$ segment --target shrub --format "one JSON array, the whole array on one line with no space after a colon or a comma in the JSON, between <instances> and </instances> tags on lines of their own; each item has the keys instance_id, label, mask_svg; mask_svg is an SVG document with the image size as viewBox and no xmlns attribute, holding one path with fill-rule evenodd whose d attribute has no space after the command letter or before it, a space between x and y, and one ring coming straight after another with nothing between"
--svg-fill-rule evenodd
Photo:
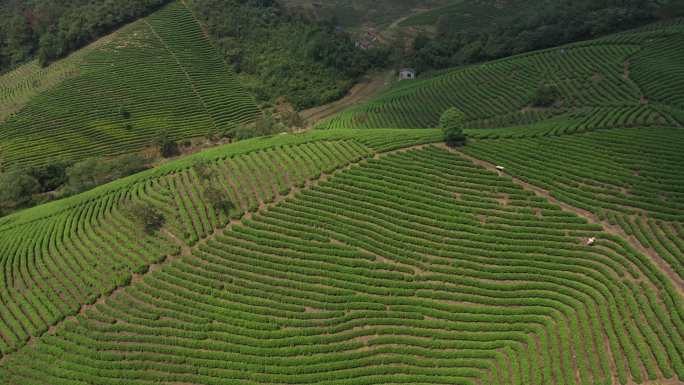
<instances>
[{"instance_id":1,"label":"shrub","mask_svg":"<svg viewBox=\"0 0 684 385\"><path fill-rule=\"evenodd\" d=\"M204 196L207 200L216 210L221 211L227 214L236 206L230 201L229 197L226 192L219 187L213 184L211 184L204 189Z\"/></svg>"},{"instance_id":2,"label":"shrub","mask_svg":"<svg viewBox=\"0 0 684 385\"><path fill-rule=\"evenodd\" d=\"M440 128L443 130L445 141L449 146L456 146L465 144L466 138L463 132L463 123L466 116L458 109L453 107L446 110L442 115L440 119Z\"/></svg>"},{"instance_id":3,"label":"shrub","mask_svg":"<svg viewBox=\"0 0 684 385\"><path fill-rule=\"evenodd\" d=\"M147 168L147 162L142 156L135 155L126 155L111 159L102 159L92 158L77 163L66 169L66 177L67 181L65 189L65 194L76 194L88 190L97 186L141 171Z\"/></svg>"},{"instance_id":4,"label":"shrub","mask_svg":"<svg viewBox=\"0 0 684 385\"><path fill-rule=\"evenodd\" d=\"M165 130L160 130L154 140L154 145L159 149L159 153L165 158L175 156L179 154L178 146L176 142L171 138L168 130L164 129Z\"/></svg>"},{"instance_id":5,"label":"shrub","mask_svg":"<svg viewBox=\"0 0 684 385\"><path fill-rule=\"evenodd\" d=\"M27 171L27 174L35 178L40 183L40 192L47 192L55 190L62 186L67 180L66 170L69 165L67 163L58 161L42 166L37 166L32 168Z\"/></svg>"},{"instance_id":6,"label":"shrub","mask_svg":"<svg viewBox=\"0 0 684 385\"><path fill-rule=\"evenodd\" d=\"M0 206L5 209L13 209L29 205L33 200L32 196L40 191L40 183L35 177L20 171L14 171L0 175Z\"/></svg>"},{"instance_id":7,"label":"shrub","mask_svg":"<svg viewBox=\"0 0 684 385\"><path fill-rule=\"evenodd\" d=\"M148 234L152 234L159 230L165 224L165 218L162 212L155 207L145 202L132 202L127 206L125 207L124 212L127 218L139 226Z\"/></svg>"},{"instance_id":8,"label":"shrub","mask_svg":"<svg viewBox=\"0 0 684 385\"><path fill-rule=\"evenodd\" d=\"M536 107L551 107L559 101L561 95L560 91L556 85L550 84L544 84L537 88L537 89L532 97L531 104Z\"/></svg>"},{"instance_id":9,"label":"shrub","mask_svg":"<svg viewBox=\"0 0 684 385\"><path fill-rule=\"evenodd\" d=\"M215 175L215 171L208 162L200 162L196 163L193 167L194 170L197 174L201 181L202 180L209 180Z\"/></svg>"}]
</instances>

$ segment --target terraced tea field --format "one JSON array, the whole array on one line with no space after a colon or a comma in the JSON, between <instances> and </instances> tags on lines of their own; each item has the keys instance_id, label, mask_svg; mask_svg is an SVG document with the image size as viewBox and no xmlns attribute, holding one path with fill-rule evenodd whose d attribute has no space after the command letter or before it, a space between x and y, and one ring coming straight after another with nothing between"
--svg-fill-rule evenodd
<instances>
[{"instance_id":1,"label":"terraced tea field","mask_svg":"<svg viewBox=\"0 0 684 385\"><path fill-rule=\"evenodd\" d=\"M439 140L439 134L434 131L425 133L380 130L357 135L344 131L291 135L241 142L237 145L219 148L110 184L80 195L23 211L0 220L0 240L3 271L0 292L0 354L4 355L22 346L68 316L76 314L84 304L92 304L100 297L130 283L134 275L146 272L150 266L180 252L179 245L193 245L222 228L230 221L288 194L293 188L301 188L309 181L348 164L370 156L376 151L384 151L400 146ZM163 211L167 228L157 236L144 236L124 213L124 209L131 202L144 202ZM216 211L203 195L208 184L217 184L236 206L229 212ZM200 173L197 163L207 164Z\"/></svg>"},{"instance_id":2,"label":"terraced tea field","mask_svg":"<svg viewBox=\"0 0 684 385\"><path fill-rule=\"evenodd\" d=\"M684 157L681 149L684 144L684 129L628 129L610 130L550 139L546 138L476 142L463 150L472 156L505 166L510 174L549 191L554 198L585 211L626 238L642 245L644 252L656 258L670 274L672 279L684 290L684 173L679 169Z\"/></svg>"},{"instance_id":3,"label":"terraced tea field","mask_svg":"<svg viewBox=\"0 0 684 385\"><path fill-rule=\"evenodd\" d=\"M1 336L0 384L230 384L625 384L656 380L684 379L684 324L681 291L651 256L607 228L549 201L515 180L487 170L460 153L443 147L439 130L328 130L247 141L212 150L68 199L8 216L0 225L0 244L3 248ZM164 211L167 222L157 236L141 236L120 210L130 201L143 201ZM227 213L218 212L203 198L203 186L218 182L237 207ZM530 140L482 141L467 147L467 153L486 157L484 144L534 143ZM644 190L658 182L644 165ZM643 130L655 142L664 138L658 130ZM629 131L606 131L592 135L627 135ZM660 164L670 157L664 156L646 164ZM592 247L585 243L590 237L598 240Z\"/></svg>"},{"instance_id":4,"label":"terraced tea field","mask_svg":"<svg viewBox=\"0 0 684 385\"><path fill-rule=\"evenodd\" d=\"M473 138L529 137L581 132L597 129L620 127L681 126L684 122L682 55L684 51L684 30L681 22L670 22L587 42L526 54L488 63L453 70L432 78L410 82L403 82L369 102L350 109L319 124L319 128L435 127L443 110L455 105L466 114L468 133ZM560 92L560 104L550 108L531 108L530 97L541 84L555 84Z\"/></svg>"},{"instance_id":5,"label":"terraced tea field","mask_svg":"<svg viewBox=\"0 0 684 385\"><path fill-rule=\"evenodd\" d=\"M242 90L230 69L211 45L190 12L180 2L171 4L146 18L131 24L62 61L42 70L33 62L0 77L0 164L4 169L45 164L55 160L78 160L93 156L108 156L141 150L149 145L160 129L168 129L174 140L202 136L210 132L218 133L240 124L252 122L259 113L252 97Z\"/></svg>"}]
</instances>

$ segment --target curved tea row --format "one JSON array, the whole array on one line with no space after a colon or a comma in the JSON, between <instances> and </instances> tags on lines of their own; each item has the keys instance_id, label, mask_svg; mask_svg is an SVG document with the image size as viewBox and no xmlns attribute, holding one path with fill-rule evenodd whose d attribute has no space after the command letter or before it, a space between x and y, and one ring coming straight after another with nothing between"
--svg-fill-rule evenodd
<instances>
[{"instance_id":1,"label":"curved tea row","mask_svg":"<svg viewBox=\"0 0 684 385\"><path fill-rule=\"evenodd\" d=\"M476 138L533 137L581 132L604 128L644 126L681 126L684 122L684 108L682 104L682 84L684 77L681 68L682 36L684 32L681 25L664 23L644 29L586 42L516 56L484 64L455 69L428 79L402 83L367 103L347 110L318 125L322 128L352 127L357 128L399 127L411 128L435 127L442 113L449 107L458 107L467 117L466 127L470 136ZM560 104L547 108L531 107L531 97L542 84L555 84L560 92Z\"/></svg>"},{"instance_id":2,"label":"curved tea row","mask_svg":"<svg viewBox=\"0 0 684 385\"><path fill-rule=\"evenodd\" d=\"M589 133L568 137L474 142L465 148L466 153L506 167L507 172L550 191L552 195L560 200L593 213L598 217L620 227L625 233L665 260L680 277L684 279L684 234L681 230L684 218L684 173L681 167L684 130L660 128L644 129L622 129Z\"/></svg>"},{"instance_id":3,"label":"curved tea row","mask_svg":"<svg viewBox=\"0 0 684 385\"><path fill-rule=\"evenodd\" d=\"M238 384L612 384L684 377L684 348L681 298L653 264L624 241L526 191L508 179L486 171L442 148L428 148L397 152L366 161L288 199L197 244L192 252L166 265L61 326L32 345L7 358L0 370L7 383L35 384L168 383L216 384L228 382ZM584 244L588 237L599 238L593 248Z\"/></svg>"},{"instance_id":4,"label":"curved tea row","mask_svg":"<svg viewBox=\"0 0 684 385\"><path fill-rule=\"evenodd\" d=\"M79 58L68 58L47 69L56 85L32 98L20 111L0 125L0 164L3 168L39 165L58 160L79 160L93 156L109 156L140 150L152 145L153 139L161 129L167 129L174 140L185 139L221 132L241 124L252 122L259 113L253 98L243 90L230 69L211 45L188 9L182 3L173 3L148 17L131 24L96 45L76 54ZM59 70L62 66L77 72L61 80ZM49 82L51 78L36 80ZM37 91L27 90L29 95Z\"/></svg>"}]
</instances>

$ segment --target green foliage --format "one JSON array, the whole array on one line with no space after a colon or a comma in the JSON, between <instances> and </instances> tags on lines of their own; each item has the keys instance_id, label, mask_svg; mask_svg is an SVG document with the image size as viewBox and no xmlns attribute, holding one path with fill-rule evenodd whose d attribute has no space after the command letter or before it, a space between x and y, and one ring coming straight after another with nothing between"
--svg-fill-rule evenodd
<instances>
[{"instance_id":1,"label":"green foliage","mask_svg":"<svg viewBox=\"0 0 684 385\"><path fill-rule=\"evenodd\" d=\"M655 0L628 0L617 3L609 0L565 0L561 1L527 0L513 0L498 4L491 0L466 0L411 17L400 24L405 27L420 25L437 25L438 34L427 41L421 40L410 60L412 66L421 71L445 68L495 59L530 51L551 47L621 31L655 21L659 17L668 17L666 11L667 3Z\"/></svg>"},{"instance_id":2,"label":"green foliage","mask_svg":"<svg viewBox=\"0 0 684 385\"><path fill-rule=\"evenodd\" d=\"M124 212L128 219L139 226L146 234L150 235L155 233L161 229L166 221L164 215L160 210L148 203L135 201L130 203L124 208Z\"/></svg>"},{"instance_id":3,"label":"green foliage","mask_svg":"<svg viewBox=\"0 0 684 385\"><path fill-rule=\"evenodd\" d=\"M228 214L231 210L235 209L235 205L231 201L228 195L225 190L224 190L215 183L211 183L204 188L203 195L207 201L214 209L223 213Z\"/></svg>"},{"instance_id":4,"label":"green foliage","mask_svg":"<svg viewBox=\"0 0 684 385\"><path fill-rule=\"evenodd\" d=\"M445 142L450 146L455 146L464 145L466 138L463 132L464 126L465 116L462 111L454 107L451 107L444 112L441 116L439 126L443 131Z\"/></svg>"},{"instance_id":5,"label":"green foliage","mask_svg":"<svg viewBox=\"0 0 684 385\"><path fill-rule=\"evenodd\" d=\"M313 133L247 141L207 152L156 173L98 191L53 214L23 222L16 216L0 224L0 243L9 242L11 263L3 264L3 276L12 277L13 287L0 287L3 303L13 304L0 321L1 372L8 383L70 383L98 377L106 369L120 383L186 382L217 383L248 377L267 383L344 383L479 384L593 384L628 383L684 375L680 357L684 347L681 294L648 256L635 251L628 242L579 217L458 155L434 146L409 149L432 135L426 130L370 130ZM204 196L194 164L201 159L216 175L215 184L236 203L235 215L256 209L282 191L325 173L345 168L322 182L226 228L228 216L212 207ZM148 234L119 214L132 200L141 204L132 211L164 213L164 234ZM160 265L137 280L130 277L180 251L168 245L172 237L188 243L191 254ZM73 320L61 321L87 303L94 303L104 292L105 298ZM385 148L409 148L386 154L370 151L362 142ZM31 336L41 336L54 324L55 332L28 345ZM597 247L587 247L580 240L597 236ZM502 146L515 146L519 141L500 141ZM567 140L583 140L584 135L572 135ZM121 350L135 358L121 360ZM33 263L41 253L52 256ZM130 286L109 296L117 286ZM525 155L511 149L513 159ZM562 160L574 160L571 151ZM365 158L354 167L344 167Z\"/></svg>"},{"instance_id":6,"label":"green foliage","mask_svg":"<svg viewBox=\"0 0 684 385\"><path fill-rule=\"evenodd\" d=\"M561 93L559 89L556 85L552 84L543 84L538 87L531 98L531 102L532 106L537 107L551 107L558 103Z\"/></svg>"},{"instance_id":7,"label":"green foliage","mask_svg":"<svg viewBox=\"0 0 684 385\"><path fill-rule=\"evenodd\" d=\"M3 166L23 168L45 165L55 159L78 161L90 157L114 156L146 150L160 129L165 127L174 139L179 140L204 136L210 129L217 135L239 124L251 124L259 112L254 99L239 84L235 75L214 48L189 10L180 2L173 2L142 20L130 24L43 70L35 63L28 63L0 77L0 137Z\"/></svg>"},{"instance_id":8,"label":"green foliage","mask_svg":"<svg viewBox=\"0 0 684 385\"><path fill-rule=\"evenodd\" d=\"M61 58L123 25L152 12L170 0L115 0L103 2L93 2L82 0L67 1L53 0L30 0L0 3L0 16L4 21L9 19L10 23L0 23L0 46L6 49L0 49L0 74L15 64L28 60L35 53L40 64L44 66L57 59Z\"/></svg>"},{"instance_id":9,"label":"green foliage","mask_svg":"<svg viewBox=\"0 0 684 385\"><path fill-rule=\"evenodd\" d=\"M30 204L33 200L33 194L39 193L41 188L40 182L34 177L21 171L14 171L0 174L0 213L16 209Z\"/></svg>"},{"instance_id":10,"label":"green foliage","mask_svg":"<svg viewBox=\"0 0 684 385\"><path fill-rule=\"evenodd\" d=\"M142 157L138 155L125 155L111 159L105 159L91 158L76 163L66 170L67 182L65 186L65 192L67 195L76 194L93 188L100 185L141 171L147 168L147 161Z\"/></svg>"},{"instance_id":11,"label":"green foliage","mask_svg":"<svg viewBox=\"0 0 684 385\"><path fill-rule=\"evenodd\" d=\"M352 85L356 77L366 71L372 66L383 65L384 51L366 52L357 48L349 35L336 29L334 24L316 22L288 11L276 1L198 0L192 0L190 5L226 59L238 73L242 84L261 102L273 102L283 96L299 110L339 99Z\"/></svg>"},{"instance_id":12,"label":"green foliage","mask_svg":"<svg viewBox=\"0 0 684 385\"><path fill-rule=\"evenodd\" d=\"M407 128L436 127L443 112L451 106L458 106L467 118L467 134L469 138L497 138L554 135L620 127L656 127L681 125L684 102L684 79L679 69L684 58L684 30L681 23L657 23L644 28L576 44L515 56L497 61L439 72L412 82L399 83L367 102L352 107L319 124L319 128L367 128L398 127Z\"/></svg>"},{"instance_id":13,"label":"green foliage","mask_svg":"<svg viewBox=\"0 0 684 385\"><path fill-rule=\"evenodd\" d=\"M169 130L163 129L159 131L154 139L153 144L158 150L161 156L167 158L175 156L179 154L179 148L177 143L171 136Z\"/></svg>"}]
</instances>

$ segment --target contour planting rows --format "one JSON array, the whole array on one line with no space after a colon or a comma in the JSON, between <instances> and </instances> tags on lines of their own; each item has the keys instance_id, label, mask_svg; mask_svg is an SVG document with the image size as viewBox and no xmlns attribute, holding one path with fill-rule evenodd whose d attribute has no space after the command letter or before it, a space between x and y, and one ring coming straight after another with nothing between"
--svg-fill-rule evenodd
<instances>
[{"instance_id":1,"label":"contour planting rows","mask_svg":"<svg viewBox=\"0 0 684 385\"><path fill-rule=\"evenodd\" d=\"M475 141L463 149L466 153L505 167L509 173L535 185L550 191L552 196L575 207L591 212L599 219L620 227L626 235L640 242L652 254L665 260L680 277L684 280L684 233L682 229L684 218L684 175L682 169L684 138L684 129L623 129L589 133L558 138L544 138L479 142Z\"/></svg>"},{"instance_id":2,"label":"contour planting rows","mask_svg":"<svg viewBox=\"0 0 684 385\"><path fill-rule=\"evenodd\" d=\"M102 301L2 362L0 376L8 384L225 384L473 384L623 384L684 377L684 348L681 297L652 263L623 240L519 187L509 179L500 177L442 148L432 146L373 157L285 200L201 242L188 253L144 277L131 286ZM599 238L594 248L584 245L588 237Z\"/></svg>"},{"instance_id":3,"label":"contour planting rows","mask_svg":"<svg viewBox=\"0 0 684 385\"><path fill-rule=\"evenodd\" d=\"M4 168L38 165L57 160L78 160L93 156L109 156L145 149L161 129L167 129L174 140L221 132L241 124L253 121L259 112L252 97L242 90L232 72L210 44L190 12L180 3L172 3L149 17L131 24L96 45L47 69L46 80L36 74L37 81L49 81L56 77L55 86L35 96L36 89L24 90L15 97L26 105L0 126L0 165ZM67 76L60 75L62 66L78 73ZM0 77L0 82L8 82L13 73Z\"/></svg>"},{"instance_id":4,"label":"contour planting rows","mask_svg":"<svg viewBox=\"0 0 684 385\"><path fill-rule=\"evenodd\" d=\"M160 263L179 254L183 245L192 245L223 227L232 219L236 219L305 185L311 180L374 154L394 147L435 141L439 136L427 131L419 136L416 131L405 133L396 130L389 132L380 130L355 136L352 131L302 135L286 135L268 140L258 139L216 149L148 172L48 206L42 206L4 218L0 228L0 309L0 358L18 349L33 338L41 336L51 327L120 287L128 285L138 275L146 273L151 265ZM158 208L165 216L165 229L154 235L145 235L125 211L132 202L140 202ZM217 186L236 207L227 212L219 211L204 196L207 186Z\"/></svg>"},{"instance_id":5,"label":"contour planting rows","mask_svg":"<svg viewBox=\"0 0 684 385\"><path fill-rule=\"evenodd\" d=\"M415 128L436 126L442 112L454 105L464 112L467 118L466 126L471 137L492 138L514 136L534 136L571 133L603 128L642 126L677 126L683 123L682 95L681 48L684 32L679 24L669 25L657 29L631 33L517 56L499 61L452 70L442 75L408 84L404 84L388 91L366 104L348 110L320 124L321 128L349 127L362 128L395 127ZM530 108L530 97L541 84L556 84L561 94L561 105L550 108ZM560 121L566 122L561 126L554 123Z\"/></svg>"}]
</instances>

